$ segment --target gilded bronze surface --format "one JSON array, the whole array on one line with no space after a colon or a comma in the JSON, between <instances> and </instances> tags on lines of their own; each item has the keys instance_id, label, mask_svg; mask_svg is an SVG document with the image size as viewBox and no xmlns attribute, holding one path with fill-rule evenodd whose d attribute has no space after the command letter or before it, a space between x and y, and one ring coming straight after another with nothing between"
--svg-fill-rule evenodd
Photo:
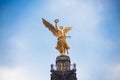
<instances>
[{"instance_id":1,"label":"gilded bronze surface","mask_svg":"<svg viewBox=\"0 0 120 80\"><path fill-rule=\"evenodd\" d=\"M59 21L57 18L55 21L55 27L50 23L46 20L42 18L42 21L46 28L47 27L53 34L53 35L57 37L57 44L56 48L60 53L61 55L65 55L66 51L68 54L68 49L70 49L70 46L67 44L66 39L67 38L71 38L71 36L66 36L66 33L70 30L71 30L72 27L68 26L68 27L59 26L59 28L57 28L57 24Z\"/></svg>"}]
</instances>

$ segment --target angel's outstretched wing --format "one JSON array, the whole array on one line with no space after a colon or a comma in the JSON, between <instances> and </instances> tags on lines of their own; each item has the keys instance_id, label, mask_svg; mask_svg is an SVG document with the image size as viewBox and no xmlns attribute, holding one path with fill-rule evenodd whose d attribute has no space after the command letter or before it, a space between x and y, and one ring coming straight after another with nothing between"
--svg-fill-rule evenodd
<instances>
[{"instance_id":1,"label":"angel's outstretched wing","mask_svg":"<svg viewBox=\"0 0 120 80\"><path fill-rule=\"evenodd\" d=\"M66 33L73 28L71 27L65 27L64 32Z\"/></svg>"},{"instance_id":2,"label":"angel's outstretched wing","mask_svg":"<svg viewBox=\"0 0 120 80\"><path fill-rule=\"evenodd\" d=\"M52 35L58 36L58 31L53 25L43 18L42 17L42 21L45 26L54 34Z\"/></svg>"}]
</instances>

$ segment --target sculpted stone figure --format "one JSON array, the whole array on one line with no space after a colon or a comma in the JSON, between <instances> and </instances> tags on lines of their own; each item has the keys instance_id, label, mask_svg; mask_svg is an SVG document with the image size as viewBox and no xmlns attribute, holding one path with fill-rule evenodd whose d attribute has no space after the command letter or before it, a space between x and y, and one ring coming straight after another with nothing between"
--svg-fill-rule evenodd
<instances>
[{"instance_id":1,"label":"sculpted stone figure","mask_svg":"<svg viewBox=\"0 0 120 80\"><path fill-rule=\"evenodd\" d=\"M65 55L66 51L68 54L68 49L70 49L70 48L66 41L66 38L71 38L71 36L66 36L66 33L70 30L71 30L72 27L67 27L59 26L59 28L57 28L58 19L55 20L55 24L56 22L55 27L50 23L44 19L42 18L43 23L53 34L54 35L57 37L57 44L56 48L60 53L61 55Z\"/></svg>"}]
</instances>

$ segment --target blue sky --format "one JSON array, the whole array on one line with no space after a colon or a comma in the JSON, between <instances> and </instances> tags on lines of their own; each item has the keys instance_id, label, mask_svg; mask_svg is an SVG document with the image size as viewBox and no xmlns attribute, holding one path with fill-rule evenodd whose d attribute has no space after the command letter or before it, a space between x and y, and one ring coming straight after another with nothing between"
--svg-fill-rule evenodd
<instances>
[{"instance_id":1,"label":"blue sky","mask_svg":"<svg viewBox=\"0 0 120 80\"><path fill-rule=\"evenodd\" d=\"M77 63L77 76L78 80L120 80L120 48L120 10L120 0L1 0L0 3L0 80L50 80L50 64L55 64L55 58L60 54L55 48L57 40L48 29L45 28L41 21L41 17L46 19L53 24L55 19L58 17L59 21L58 25L69 26L73 27L71 31L67 34L72 36L72 38L67 40L68 44L72 47L69 51L69 55L72 63Z\"/></svg>"}]
</instances>

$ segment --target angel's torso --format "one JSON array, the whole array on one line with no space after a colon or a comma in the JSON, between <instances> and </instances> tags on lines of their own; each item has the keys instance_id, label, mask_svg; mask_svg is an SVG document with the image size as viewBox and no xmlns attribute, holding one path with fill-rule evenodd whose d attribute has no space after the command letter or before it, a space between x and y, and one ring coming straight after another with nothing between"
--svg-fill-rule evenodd
<instances>
[{"instance_id":1,"label":"angel's torso","mask_svg":"<svg viewBox=\"0 0 120 80\"><path fill-rule=\"evenodd\" d=\"M63 29L61 30L59 30L58 40L65 40L65 33Z\"/></svg>"}]
</instances>

